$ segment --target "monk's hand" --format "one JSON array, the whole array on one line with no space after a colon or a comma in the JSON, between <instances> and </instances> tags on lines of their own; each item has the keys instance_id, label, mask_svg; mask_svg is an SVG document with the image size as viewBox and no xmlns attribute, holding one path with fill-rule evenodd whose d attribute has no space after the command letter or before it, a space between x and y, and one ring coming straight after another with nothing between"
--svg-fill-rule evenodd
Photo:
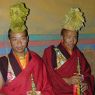
<instances>
[{"instance_id":1,"label":"monk's hand","mask_svg":"<svg viewBox=\"0 0 95 95\"><path fill-rule=\"evenodd\" d=\"M42 91L36 91L36 95L42 95L41 92Z\"/></svg>"},{"instance_id":2,"label":"monk's hand","mask_svg":"<svg viewBox=\"0 0 95 95\"><path fill-rule=\"evenodd\" d=\"M87 89L88 91L88 84L86 82L82 82L81 85L81 92L84 93Z\"/></svg>"},{"instance_id":3,"label":"monk's hand","mask_svg":"<svg viewBox=\"0 0 95 95\"><path fill-rule=\"evenodd\" d=\"M83 81L83 76L79 74L75 73L74 75L68 78L63 78L65 82L69 85L75 84L79 84L78 83Z\"/></svg>"},{"instance_id":4,"label":"monk's hand","mask_svg":"<svg viewBox=\"0 0 95 95\"><path fill-rule=\"evenodd\" d=\"M28 90L27 95L42 95L41 92L42 91L35 91L35 93L31 91L29 91Z\"/></svg>"}]
</instances>

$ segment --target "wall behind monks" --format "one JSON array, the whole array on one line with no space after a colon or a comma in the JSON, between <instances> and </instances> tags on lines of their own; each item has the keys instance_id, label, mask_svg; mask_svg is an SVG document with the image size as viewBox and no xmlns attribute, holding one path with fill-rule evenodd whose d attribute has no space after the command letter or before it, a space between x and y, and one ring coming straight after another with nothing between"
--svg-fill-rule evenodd
<instances>
[{"instance_id":1,"label":"wall behind monks","mask_svg":"<svg viewBox=\"0 0 95 95\"><path fill-rule=\"evenodd\" d=\"M86 20L86 24L84 28L82 29L80 33L78 47L83 51L87 58L90 63L91 63L93 69L93 65L95 67L95 30L95 15L94 11L95 7L95 0L0 0L0 54L1 56L6 54L9 52L10 48L10 46L7 39L7 32L9 28L10 23L9 12L9 7L13 4L19 1L25 2L26 4L30 9L30 14L28 17L27 21L27 25L29 32L30 40L29 47L34 51L35 51L42 56L44 48L45 48L50 45L53 44L57 45L60 39L60 31L63 26L63 22L64 16L69 10L72 6L73 8L77 7L80 8L84 13Z\"/></svg>"}]
</instances>

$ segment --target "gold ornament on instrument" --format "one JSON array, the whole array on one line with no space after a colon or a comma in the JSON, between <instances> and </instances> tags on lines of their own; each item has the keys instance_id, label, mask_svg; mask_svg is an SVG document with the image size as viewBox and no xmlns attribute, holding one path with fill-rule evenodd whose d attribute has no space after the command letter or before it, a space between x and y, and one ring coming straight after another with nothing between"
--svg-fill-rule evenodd
<instances>
[{"instance_id":1,"label":"gold ornament on instrument","mask_svg":"<svg viewBox=\"0 0 95 95\"><path fill-rule=\"evenodd\" d=\"M76 83L73 87L73 95L82 95L81 90L81 81L79 81L77 85ZM78 56L77 68L77 71L78 75L81 75L80 69L80 65L79 58Z\"/></svg>"},{"instance_id":2,"label":"gold ornament on instrument","mask_svg":"<svg viewBox=\"0 0 95 95\"><path fill-rule=\"evenodd\" d=\"M36 92L36 88L33 77L31 74L31 79L32 83L31 90L27 92L27 95L37 95Z\"/></svg>"},{"instance_id":3,"label":"gold ornament on instrument","mask_svg":"<svg viewBox=\"0 0 95 95\"><path fill-rule=\"evenodd\" d=\"M31 79L32 83L31 86L31 90L27 92L27 95L41 95L41 91L37 91L36 87L33 76L31 74Z\"/></svg>"}]
</instances>

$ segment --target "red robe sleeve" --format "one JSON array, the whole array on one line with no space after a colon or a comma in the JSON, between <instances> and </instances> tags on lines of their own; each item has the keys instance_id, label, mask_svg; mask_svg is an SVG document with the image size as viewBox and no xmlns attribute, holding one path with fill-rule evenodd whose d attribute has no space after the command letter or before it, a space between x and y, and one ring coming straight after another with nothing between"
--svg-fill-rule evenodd
<instances>
[{"instance_id":1,"label":"red robe sleeve","mask_svg":"<svg viewBox=\"0 0 95 95\"><path fill-rule=\"evenodd\" d=\"M60 76L53 68L52 65L52 46L47 48L46 48L44 52L43 59L45 63L48 73L50 82L52 86L53 90L55 94L56 95L63 95L64 94L68 95L70 94L66 94L72 92L73 85L72 87L72 85L68 85Z\"/></svg>"},{"instance_id":2,"label":"red robe sleeve","mask_svg":"<svg viewBox=\"0 0 95 95\"><path fill-rule=\"evenodd\" d=\"M48 79L46 70L45 65L46 64L44 64L42 59L37 57L38 58L35 58L34 62L35 60L34 65L33 69L34 68L33 72L34 80L36 84L38 92L39 91L41 91L42 95L54 95L53 90L52 92L52 88L50 84Z\"/></svg>"},{"instance_id":3,"label":"red robe sleeve","mask_svg":"<svg viewBox=\"0 0 95 95\"><path fill-rule=\"evenodd\" d=\"M37 91L41 91L42 94L40 95L54 95L53 90L52 92L52 87L51 87L49 82L48 79L46 69L42 59L36 54L33 52L31 52L32 59L31 60L28 64L26 68L13 80L9 83L8 83L1 88L3 89L0 89L0 94L3 93L6 95L27 95L27 91L30 91L31 89L31 83L32 85L31 80L31 73L32 75L34 80L35 86L36 84L36 89Z\"/></svg>"},{"instance_id":4,"label":"red robe sleeve","mask_svg":"<svg viewBox=\"0 0 95 95\"><path fill-rule=\"evenodd\" d=\"M57 73L55 71L53 72L53 68L51 68L52 62L52 57L51 59L52 53L52 52L51 48L46 48L48 49L45 49L43 57L45 63L48 71L49 75L52 75L50 79L51 80L51 84L55 85L53 86L53 90L57 93L66 93L66 94L71 92L72 93L73 93L72 90L73 89L72 86L68 86L65 82L66 81L61 81L61 78L60 80L58 75L57 77L56 74L54 74L54 77L53 74L54 73ZM76 55L72 57L70 62L71 63L69 64L74 63L75 60L73 60L77 58L78 55L79 57L79 58L81 66L81 74L85 75L84 76L84 83L85 81L88 85L88 90L85 91L85 95L93 95L94 91L94 78L92 74L91 76L91 69L89 64L83 54L77 49L76 50L74 55ZM68 69L68 73L63 73L63 75L66 75L67 74L67 75L76 70L75 67L77 67L73 65L71 68L72 68L70 71L70 73ZM66 70L65 67L67 66L66 63L64 69L60 70L60 71L64 70L62 71ZM59 89L57 92L56 89ZM54 87L57 86L56 88ZM54 78L55 77L57 78Z\"/></svg>"}]
</instances>

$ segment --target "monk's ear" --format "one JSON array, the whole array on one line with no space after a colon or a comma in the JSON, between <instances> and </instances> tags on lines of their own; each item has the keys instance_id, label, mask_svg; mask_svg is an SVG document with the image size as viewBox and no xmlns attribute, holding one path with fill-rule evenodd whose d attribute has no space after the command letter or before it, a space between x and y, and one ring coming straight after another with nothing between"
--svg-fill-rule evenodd
<instances>
[{"instance_id":1,"label":"monk's ear","mask_svg":"<svg viewBox=\"0 0 95 95\"><path fill-rule=\"evenodd\" d=\"M8 39L8 43L10 46L10 39Z\"/></svg>"},{"instance_id":2,"label":"monk's ear","mask_svg":"<svg viewBox=\"0 0 95 95\"><path fill-rule=\"evenodd\" d=\"M63 36L61 34L60 38L60 42L63 43Z\"/></svg>"},{"instance_id":3,"label":"monk's ear","mask_svg":"<svg viewBox=\"0 0 95 95\"><path fill-rule=\"evenodd\" d=\"M10 39L8 39L8 43L10 43Z\"/></svg>"},{"instance_id":4,"label":"monk's ear","mask_svg":"<svg viewBox=\"0 0 95 95\"><path fill-rule=\"evenodd\" d=\"M8 44L10 47L10 39L8 39Z\"/></svg>"},{"instance_id":5,"label":"monk's ear","mask_svg":"<svg viewBox=\"0 0 95 95\"><path fill-rule=\"evenodd\" d=\"M61 40L63 40L63 35L60 35Z\"/></svg>"},{"instance_id":6,"label":"monk's ear","mask_svg":"<svg viewBox=\"0 0 95 95\"><path fill-rule=\"evenodd\" d=\"M60 38L63 39L63 35L60 35Z\"/></svg>"},{"instance_id":7,"label":"monk's ear","mask_svg":"<svg viewBox=\"0 0 95 95\"><path fill-rule=\"evenodd\" d=\"M29 42L29 36L27 36L27 42Z\"/></svg>"}]
</instances>

